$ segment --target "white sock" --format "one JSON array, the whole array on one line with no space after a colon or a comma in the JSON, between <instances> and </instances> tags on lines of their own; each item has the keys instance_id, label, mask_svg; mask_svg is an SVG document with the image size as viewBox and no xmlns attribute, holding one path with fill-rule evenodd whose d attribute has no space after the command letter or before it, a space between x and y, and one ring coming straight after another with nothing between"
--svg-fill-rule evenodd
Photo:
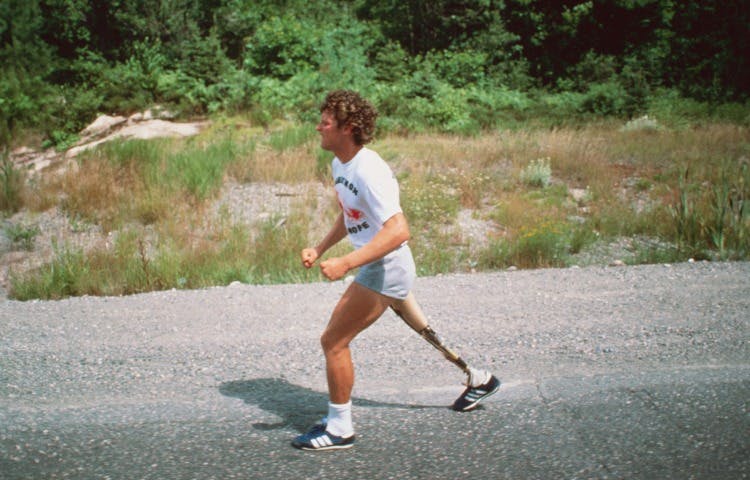
<instances>
[{"instance_id":1,"label":"white sock","mask_svg":"<svg viewBox=\"0 0 750 480\"><path fill-rule=\"evenodd\" d=\"M329 402L327 419L328 421L326 430L333 435L344 437L348 437L354 434L351 416L351 411L352 403L350 401L345 404L334 404Z\"/></svg>"},{"instance_id":2,"label":"white sock","mask_svg":"<svg viewBox=\"0 0 750 480\"><path fill-rule=\"evenodd\" d=\"M468 384L472 387L477 387L489 381L491 375L488 371L482 370L477 370L473 368L469 367L469 375Z\"/></svg>"}]
</instances>

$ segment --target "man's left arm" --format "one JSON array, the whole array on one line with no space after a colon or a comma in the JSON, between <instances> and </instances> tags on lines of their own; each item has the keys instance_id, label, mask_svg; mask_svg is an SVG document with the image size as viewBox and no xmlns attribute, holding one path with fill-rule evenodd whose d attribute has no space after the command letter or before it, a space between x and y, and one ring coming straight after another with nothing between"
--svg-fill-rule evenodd
<instances>
[{"instance_id":1,"label":"man's left arm","mask_svg":"<svg viewBox=\"0 0 750 480\"><path fill-rule=\"evenodd\" d=\"M391 252L410 239L410 232L407 220L403 213L399 212L392 216L383 224L383 228L376 234L370 242L342 257L331 258L319 264L322 272L329 280L336 280L342 278L348 271L379 259Z\"/></svg>"}]
</instances>

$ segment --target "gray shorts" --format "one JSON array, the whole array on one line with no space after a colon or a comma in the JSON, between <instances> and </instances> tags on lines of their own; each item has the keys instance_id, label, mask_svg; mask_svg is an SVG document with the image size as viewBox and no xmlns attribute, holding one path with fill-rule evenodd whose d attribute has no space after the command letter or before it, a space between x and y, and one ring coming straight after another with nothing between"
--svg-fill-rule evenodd
<instances>
[{"instance_id":1,"label":"gray shorts","mask_svg":"<svg viewBox=\"0 0 750 480\"><path fill-rule=\"evenodd\" d=\"M405 299L412 287L416 277L415 263L408 245L403 245L381 259L360 267L354 281L363 286L389 297L399 299Z\"/></svg>"}]
</instances>

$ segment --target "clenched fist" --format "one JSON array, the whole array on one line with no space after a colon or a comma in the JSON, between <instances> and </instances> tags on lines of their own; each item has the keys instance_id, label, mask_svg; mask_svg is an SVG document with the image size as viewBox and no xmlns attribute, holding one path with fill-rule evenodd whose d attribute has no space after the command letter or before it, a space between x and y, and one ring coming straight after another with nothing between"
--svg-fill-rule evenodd
<instances>
[{"instance_id":1,"label":"clenched fist","mask_svg":"<svg viewBox=\"0 0 750 480\"><path fill-rule=\"evenodd\" d=\"M342 278L350 269L350 268L347 262L341 258L331 258L320 263L320 267L322 272L325 277L332 281Z\"/></svg>"},{"instance_id":2,"label":"clenched fist","mask_svg":"<svg viewBox=\"0 0 750 480\"><path fill-rule=\"evenodd\" d=\"M313 266L315 262L318 258L318 251L314 248L306 248L302 250L301 255L302 262L304 267L309 269Z\"/></svg>"}]
</instances>

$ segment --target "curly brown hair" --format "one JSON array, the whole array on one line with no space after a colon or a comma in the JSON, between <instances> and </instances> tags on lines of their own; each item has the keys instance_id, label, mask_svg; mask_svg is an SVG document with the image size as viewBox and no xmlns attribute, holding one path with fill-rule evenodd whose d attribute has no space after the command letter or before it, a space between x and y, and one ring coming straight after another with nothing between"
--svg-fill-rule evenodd
<instances>
[{"instance_id":1,"label":"curly brown hair","mask_svg":"<svg viewBox=\"0 0 750 480\"><path fill-rule=\"evenodd\" d=\"M362 97L356 92L348 90L338 90L328 93L324 101L320 107L320 112L329 112L333 115L337 122L338 126L350 125L352 129L354 141L359 145L363 145L373 140L375 128L375 122L378 115L377 111L371 103Z\"/></svg>"}]
</instances>

